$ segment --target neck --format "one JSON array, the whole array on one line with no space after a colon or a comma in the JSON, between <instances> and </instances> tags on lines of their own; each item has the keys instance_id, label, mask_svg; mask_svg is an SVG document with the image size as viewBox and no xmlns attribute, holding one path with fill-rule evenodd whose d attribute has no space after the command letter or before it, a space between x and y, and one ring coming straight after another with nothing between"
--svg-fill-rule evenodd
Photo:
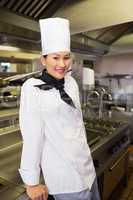
<instances>
[{"instance_id":1,"label":"neck","mask_svg":"<svg viewBox=\"0 0 133 200\"><path fill-rule=\"evenodd\" d=\"M58 81L64 80L64 78L60 79L59 79L56 77L55 77L46 70L48 69L44 69L42 75L45 74L47 74L52 78Z\"/></svg>"}]
</instances>

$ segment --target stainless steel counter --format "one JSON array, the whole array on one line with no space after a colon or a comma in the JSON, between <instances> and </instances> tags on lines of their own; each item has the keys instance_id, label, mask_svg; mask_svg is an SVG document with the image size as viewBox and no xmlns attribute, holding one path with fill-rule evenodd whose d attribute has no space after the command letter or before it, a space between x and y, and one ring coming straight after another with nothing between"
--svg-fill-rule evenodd
<instances>
[{"instance_id":1,"label":"stainless steel counter","mask_svg":"<svg viewBox=\"0 0 133 200\"><path fill-rule=\"evenodd\" d=\"M107 118L107 116L103 119L109 120L122 121L125 123L124 124L117 128L114 132L104 136L96 143L92 146L91 147L92 156L93 158L97 173L102 200L107 200L117 186L117 184L121 182L124 184L126 183L128 175L127 169L128 167L128 148L131 142L131 138L132 132L131 128L132 120L132 113L113 112L112 114L112 118Z\"/></svg>"},{"instance_id":2,"label":"stainless steel counter","mask_svg":"<svg viewBox=\"0 0 133 200\"><path fill-rule=\"evenodd\" d=\"M0 119L4 120L3 119L3 118L15 115L18 115L18 108L12 108L8 109L1 109L0 112Z\"/></svg>"},{"instance_id":3,"label":"stainless steel counter","mask_svg":"<svg viewBox=\"0 0 133 200\"><path fill-rule=\"evenodd\" d=\"M0 128L5 127L11 125L18 124L19 119L18 118L18 108L12 108L8 109L4 109L2 110L1 108L0 113Z\"/></svg>"}]
</instances>

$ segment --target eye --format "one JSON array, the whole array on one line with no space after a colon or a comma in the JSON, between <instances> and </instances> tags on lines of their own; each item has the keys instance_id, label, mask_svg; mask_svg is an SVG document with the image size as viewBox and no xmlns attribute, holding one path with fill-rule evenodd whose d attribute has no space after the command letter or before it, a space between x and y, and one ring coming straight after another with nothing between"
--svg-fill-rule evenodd
<instances>
[{"instance_id":1,"label":"eye","mask_svg":"<svg viewBox=\"0 0 133 200\"><path fill-rule=\"evenodd\" d=\"M58 60L56 59L60 59L57 57L53 57L53 59Z\"/></svg>"},{"instance_id":2,"label":"eye","mask_svg":"<svg viewBox=\"0 0 133 200\"><path fill-rule=\"evenodd\" d=\"M70 59L70 56L67 56L63 58L66 60Z\"/></svg>"}]
</instances>

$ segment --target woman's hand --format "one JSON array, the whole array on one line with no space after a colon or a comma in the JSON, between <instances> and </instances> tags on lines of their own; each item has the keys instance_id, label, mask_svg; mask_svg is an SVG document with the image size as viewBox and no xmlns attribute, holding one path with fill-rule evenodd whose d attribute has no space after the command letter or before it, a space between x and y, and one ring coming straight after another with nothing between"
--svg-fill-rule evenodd
<instances>
[{"instance_id":1,"label":"woman's hand","mask_svg":"<svg viewBox=\"0 0 133 200\"><path fill-rule=\"evenodd\" d=\"M26 188L26 192L30 199L33 200L47 200L48 198L48 190L46 185L39 185L31 186L27 185Z\"/></svg>"}]
</instances>

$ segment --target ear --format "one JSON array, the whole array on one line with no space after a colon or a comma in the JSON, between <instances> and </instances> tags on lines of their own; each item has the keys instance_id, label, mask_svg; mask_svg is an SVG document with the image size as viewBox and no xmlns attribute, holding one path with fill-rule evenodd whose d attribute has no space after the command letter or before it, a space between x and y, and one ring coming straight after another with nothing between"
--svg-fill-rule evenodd
<instances>
[{"instance_id":1,"label":"ear","mask_svg":"<svg viewBox=\"0 0 133 200\"><path fill-rule=\"evenodd\" d=\"M41 62L44 67L46 63L46 58L43 56L41 56Z\"/></svg>"}]
</instances>

